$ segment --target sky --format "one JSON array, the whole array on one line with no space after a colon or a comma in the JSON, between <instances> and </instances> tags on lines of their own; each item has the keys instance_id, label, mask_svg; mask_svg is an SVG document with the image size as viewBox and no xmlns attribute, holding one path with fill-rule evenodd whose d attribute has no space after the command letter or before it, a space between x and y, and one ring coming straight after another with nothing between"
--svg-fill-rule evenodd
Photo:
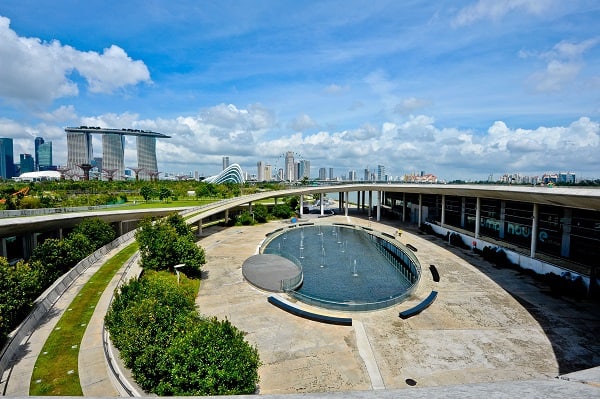
<instances>
[{"instance_id":1,"label":"sky","mask_svg":"<svg viewBox=\"0 0 600 399\"><path fill-rule=\"evenodd\" d=\"M53 142L54 164L66 165L67 154L65 127L79 125L152 130L172 137L156 140L159 171L181 174L197 171L204 177L220 172L224 155L250 174L256 174L258 160L283 169L285 152L294 151L296 160L310 160L312 177L317 177L319 168L333 168L337 177L356 169L358 177L382 164L391 178L424 171L445 180L485 180L513 172L528 176L571 171L579 178L600 178L600 3L596 0L463 0L459 1L381 0L359 1L225 0L100 0L1 0L0 5L0 137L14 138L14 154L32 153L36 135ZM126 138L125 166L136 166L135 140ZM94 136L94 156L101 156L101 138Z\"/></svg>"}]
</instances>

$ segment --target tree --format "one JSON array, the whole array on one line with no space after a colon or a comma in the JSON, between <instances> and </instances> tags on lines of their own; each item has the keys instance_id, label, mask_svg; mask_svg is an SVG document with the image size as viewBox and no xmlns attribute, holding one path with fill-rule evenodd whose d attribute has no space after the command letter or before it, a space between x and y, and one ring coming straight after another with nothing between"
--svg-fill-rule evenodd
<instances>
[{"instance_id":1,"label":"tree","mask_svg":"<svg viewBox=\"0 0 600 399\"><path fill-rule=\"evenodd\" d=\"M143 197L146 202L155 197L156 197L156 192L154 188L148 185L146 185L141 187L140 191L140 195Z\"/></svg>"},{"instance_id":2,"label":"tree","mask_svg":"<svg viewBox=\"0 0 600 399\"><path fill-rule=\"evenodd\" d=\"M165 187L161 187L158 194L160 201L163 201L171 197L172 195L172 191L169 189Z\"/></svg>"},{"instance_id":3,"label":"tree","mask_svg":"<svg viewBox=\"0 0 600 399\"><path fill-rule=\"evenodd\" d=\"M256 222L260 223L264 223L267 221L268 215L268 207L263 204L256 204L253 208L254 218Z\"/></svg>"},{"instance_id":4,"label":"tree","mask_svg":"<svg viewBox=\"0 0 600 399\"><path fill-rule=\"evenodd\" d=\"M290 217L294 214L292 210L288 204L276 204L272 209L272 213L274 217L285 219Z\"/></svg>"},{"instance_id":5,"label":"tree","mask_svg":"<svg viewBox=\"0 0 600 399\"><path fill-rule=\"evenodd\" d=\"M174 266L182 263L186 265L184 272L189 275L196 275L200 272L200 268L205 262L205 258L204 251L196 245L192 233L188 228L181 225L183 219L179 216L158 220L153 222L150 218L142 221L136 235L136 239L139 245L141 258L141 264L144 269L155 270L165 270L174 271ZM169 222L177 224L174 226Z\"/></svg>"},{"instance_id":6,"label":"tree","mask_svg":"<svg viewBox=\"0 0 600 399\"><path fill-rule=\"evenodd\" d=\"M75 227L72 233L79 233L84 235L90 242L95 250L109 243L114 240L116 235L114 230L109 224L98 218L85 219L85 220Z\"/></svg>"}]
</instances>

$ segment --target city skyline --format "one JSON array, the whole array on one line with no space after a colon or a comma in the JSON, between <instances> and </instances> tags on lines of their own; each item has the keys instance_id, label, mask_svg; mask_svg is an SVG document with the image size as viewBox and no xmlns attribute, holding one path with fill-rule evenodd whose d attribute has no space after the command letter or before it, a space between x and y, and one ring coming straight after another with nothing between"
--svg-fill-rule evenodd
<instances>
[{"instance_id":1,"label":"city skyline","mask_svg":"<svg viewBox=\"0 0 600 399\"><path fill-rule=\"evenodd\" d=\"M190 2L89 2L73 5L7 0L0 5L0 53L5 61L0 75L0 136L14 139L14 154L33 153L32 142L39 135L52 143L54 165L67 164L66 126L84 125L161 131L173 137L156 143L158 170L175 173L197 171L205 177L219 173L225 155L251 174L260 160L274 167L273 173L283 165L285 153L290 150L311 164L310 177L318 176L319 168L334 169L340 174L385 166L386 175L399 176L426 171L444 180L487 180L489 175L571 172L582 178L600 178L600 97L600 33L597 28L600 4L586 0L565 3L557 0L466 0L442 3L418 1L408 3L377 0L369 3L327 1L299 4L286 1L202 3ZM124 137L124 167L136 164L136 148L134 138ZM100 138L92 138L94 147L101 148Z\"/></svg>"}]
</instances>

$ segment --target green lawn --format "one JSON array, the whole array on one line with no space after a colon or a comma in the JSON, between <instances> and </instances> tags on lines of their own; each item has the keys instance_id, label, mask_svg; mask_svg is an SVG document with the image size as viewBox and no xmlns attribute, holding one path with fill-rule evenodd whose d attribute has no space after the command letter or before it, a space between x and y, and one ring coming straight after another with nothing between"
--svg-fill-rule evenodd
<instances>
[{"instance_id":1,"label":"green lawn","mask_svg":"<svg viewBox=\"0 0 600 399\"><path fill-rule=\"evenodd\" d=\"M31 381L29 395L34 396L83 396L78 373L78 356L82 338L99 299L115 274L138 249L137 243L132 243L104 264L90 279L82 288L80 292L67 309L48 338L36 362Z\"/></svg>"}]
</instances>

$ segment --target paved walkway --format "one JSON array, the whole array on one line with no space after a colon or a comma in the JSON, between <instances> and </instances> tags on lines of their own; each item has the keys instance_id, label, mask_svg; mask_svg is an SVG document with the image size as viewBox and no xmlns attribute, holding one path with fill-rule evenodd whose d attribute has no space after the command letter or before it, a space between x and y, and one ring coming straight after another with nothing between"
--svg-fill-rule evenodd
<instances>
[{"instance_id":1,"label":"paved walkway","mask_svg":"<svg viewBox=\"0 0 600 399\"><path fill-rule=\"evenodd\" d=\"M600 344L597 340L600 316L596 304L566 301L549 296L547 290L528 277L511 270L496 269L479 257L449 246L443 241L430 236L421 236L409 226L400 226L406 232L400 240L418 248L417 256L423 267L423 277L413 300L380 311L351 313L356 322L353 327L326 325L295 317L267 303L268 293L259 290L244 281L240 268L245 260L256 252L257 245L269 231L281 226L281 222L251 227L216 228L199 242L208 256L201 288L197 301L201 313L227 319L247 333L246 338L257 347L263 364L260 369L260 393L272 398L294 398L293 393L314 393L314 398L329 397L331 392L345 391L343 396L353 398L394 398L400 395L408 398L443 397L452 398L505 397L509 396L554 398L571 397L600 397L600 369L583 370L600 364ZM118 395L106 369L101 341L101 323L116 279L103 295L81 344L79 372L85 396L110 397ZM11 373L6 394L15 397L27 396L34 363L46 339L62 312L97 268L99 264L89 269L61 298L49 316L24 344L23 352ZM434 287L440 293L435 303L423 313L408 320L400 320L398 313L423 299ZM367 225L369 221L352 217L337 216L313 221L318 222L350 222ZM375 224L371 227L392 234L397 230L399 224ZM441 276L440 283L434 283L427 269L428 264L435 264ZM349 316L339 311L338 316Z\"/></svg>"}]
</instances>

